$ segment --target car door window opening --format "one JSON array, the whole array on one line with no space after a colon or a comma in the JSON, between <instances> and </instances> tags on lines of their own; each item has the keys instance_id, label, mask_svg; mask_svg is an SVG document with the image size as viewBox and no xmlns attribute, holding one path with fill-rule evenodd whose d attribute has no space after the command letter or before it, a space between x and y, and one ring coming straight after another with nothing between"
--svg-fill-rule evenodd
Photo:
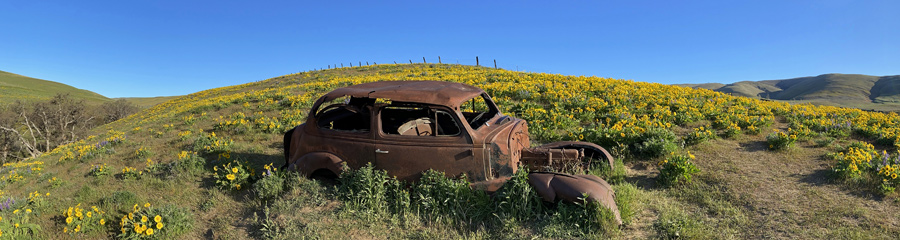
<instances>
[{"instance_id":1,"label":"car door window opening","mask_svg":"<svg viewBox=\"0 0 900 240\"><path fill-rule=\"evenodd\" d=\"M492 118L500 112L498 111L494 105L490 104L486 100L484 95L480 95L466 101L460 107L460 111L472 129L477 129L486 124L488 120Z\"/></svg>"},{"instance_id":2,"label":"car door window opening","mask_svg":"<svg viewBox=\"0 0 900 240\"><path fill-rule=\"evenodd\" d=\"M454 117L447 110L431 108L427 106L417 105L392 105L383 107L380 112L381 120L381 128L383 133L391 135L416 136L455 136L459 135L461 130Z\"/></svg>"}]
</instances>

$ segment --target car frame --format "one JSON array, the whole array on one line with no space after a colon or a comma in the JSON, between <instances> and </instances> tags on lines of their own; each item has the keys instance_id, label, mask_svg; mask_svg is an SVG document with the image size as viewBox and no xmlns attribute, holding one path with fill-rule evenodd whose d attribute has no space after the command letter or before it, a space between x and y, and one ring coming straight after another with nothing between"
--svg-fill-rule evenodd
<instances>
[{"instance_id":1,"label":"car frame","mask_svg":"<svg viewBox=\"0 0 900 240\"><path fill-rule=\"evenodd\" d=\"M502 114L491 98L484 90L467 84L437 81L380 81L360 84L336 89L319 98L312 106L305 122L284 134L285 168L307 177L339 176L345 167L356 169L369 164L402 181L416 181L429 169L442 172L449 177L465 177L472 183L472 187L490 192L497 191L522 165L530 168L529 182L544 200L550 202L559 200L576 201L588 193L589 199L599 202L614 212L617 220L621 223L614 199L614 192L607 182L595 176L540 172L547 169L601 163L614 167L613 159L607 151L596 144L584 142L558 142L532 147L525 120Z\"/></svg>"}]
</instances>

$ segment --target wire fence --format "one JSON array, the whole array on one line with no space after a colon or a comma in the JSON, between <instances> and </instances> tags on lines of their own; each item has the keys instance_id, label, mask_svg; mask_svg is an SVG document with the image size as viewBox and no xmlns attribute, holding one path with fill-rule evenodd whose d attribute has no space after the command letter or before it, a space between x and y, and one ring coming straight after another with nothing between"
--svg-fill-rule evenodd
<instances>
[{"instance_id":1,"label":"wire fence","mask_svg":"<svg viewBox=\"0 0 900 240\"><path fill-rule=\"evenodd\" d=\"M327 65L323 68L314 68L308 71L319 71L329 69L344 68L345 66L353 67L378 65L378 63L373 61L374 62L364 61L358 61L355 66L353 62L350 62L346 65L344 63L332 64ZM478 56L475 56L475 66L481 66L480 60ZM443 60L442 60L441 56L437 56L437 64L443 64ZM499 69L497 64L497 60L493 58L493 66L495 69ZM428 64L426 57L422 57L421 63L426 64ZM411 58L407 61L411 64L420 63L419 61L414 62ZM393 61L393 64L398 64L398 61ZM458 58L456 64L459 64Z\"/></svg>"}]
</instances>

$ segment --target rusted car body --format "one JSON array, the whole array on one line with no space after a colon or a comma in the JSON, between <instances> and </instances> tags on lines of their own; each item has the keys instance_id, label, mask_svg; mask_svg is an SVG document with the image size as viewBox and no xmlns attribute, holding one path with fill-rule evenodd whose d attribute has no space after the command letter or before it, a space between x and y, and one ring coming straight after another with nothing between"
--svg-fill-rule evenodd
<instances>
[{"instance_id":1,"label":"rusted car body","mask_svg":"<svg viewBox=\"0 0 900 240\"><path fill-rule=\"evenodd\" d=\"M619 220L613 192L608 183L595 176L538 172L548 167L587 164L591 161L601 161L613 168L613 159L606 150L595 144L584 142L557 142L532 148L526 121L502 114L486 92L476 87L459 83L428 81L386 81L361 84L337 89L324 95L314 103L305 122L284 134L285 168L310 177L317 175L340 175L343 163L354 170L370 163L403 181L416 181L429 169L441 171L450 177L465 175L474 187L491 192L498 190L522 165L534 171L529 177L529 181L545 201L551 202L559 200L576 201L587 192L589 198L611 209Z\"/></svg>"}]
</instances>

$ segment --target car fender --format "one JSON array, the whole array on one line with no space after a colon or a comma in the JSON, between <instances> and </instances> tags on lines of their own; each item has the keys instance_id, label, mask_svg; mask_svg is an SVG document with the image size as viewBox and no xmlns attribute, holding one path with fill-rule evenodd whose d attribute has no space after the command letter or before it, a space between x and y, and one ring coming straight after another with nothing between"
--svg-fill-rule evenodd
<instances>
[{"instance_id":1,"label":"car fender","mask_svg":"<svg viewBox=\"0 0 900 240\"><path fill-rule=\"evenodd\" d=\"M324 152L313 152L304 155L295 161L287 167L287 170L292 171L296 171L304 176L309 177L316 171L322 169L326 169L339 176L342 171L341 167L344 161L332 153Z\"/></svg>"},{"instance_id":2,"label":"car fender","mask_svg":"<svg viewBox=\"0 0 900 240\"><path fill-rule=\"evenodd\" d=\"M528 182L535 190L538 195L546 202L555 202L561 200L568 202L579 202L584 200L598 203L612 212L618 224L622 224L621 217L615 199L615 193L611 186L605 181L597 176L589 175L572 175L559 173L543 172L533 172L528 174ZM582 198L587 195L586 199Z\"/></svg>"}]
</instances>

